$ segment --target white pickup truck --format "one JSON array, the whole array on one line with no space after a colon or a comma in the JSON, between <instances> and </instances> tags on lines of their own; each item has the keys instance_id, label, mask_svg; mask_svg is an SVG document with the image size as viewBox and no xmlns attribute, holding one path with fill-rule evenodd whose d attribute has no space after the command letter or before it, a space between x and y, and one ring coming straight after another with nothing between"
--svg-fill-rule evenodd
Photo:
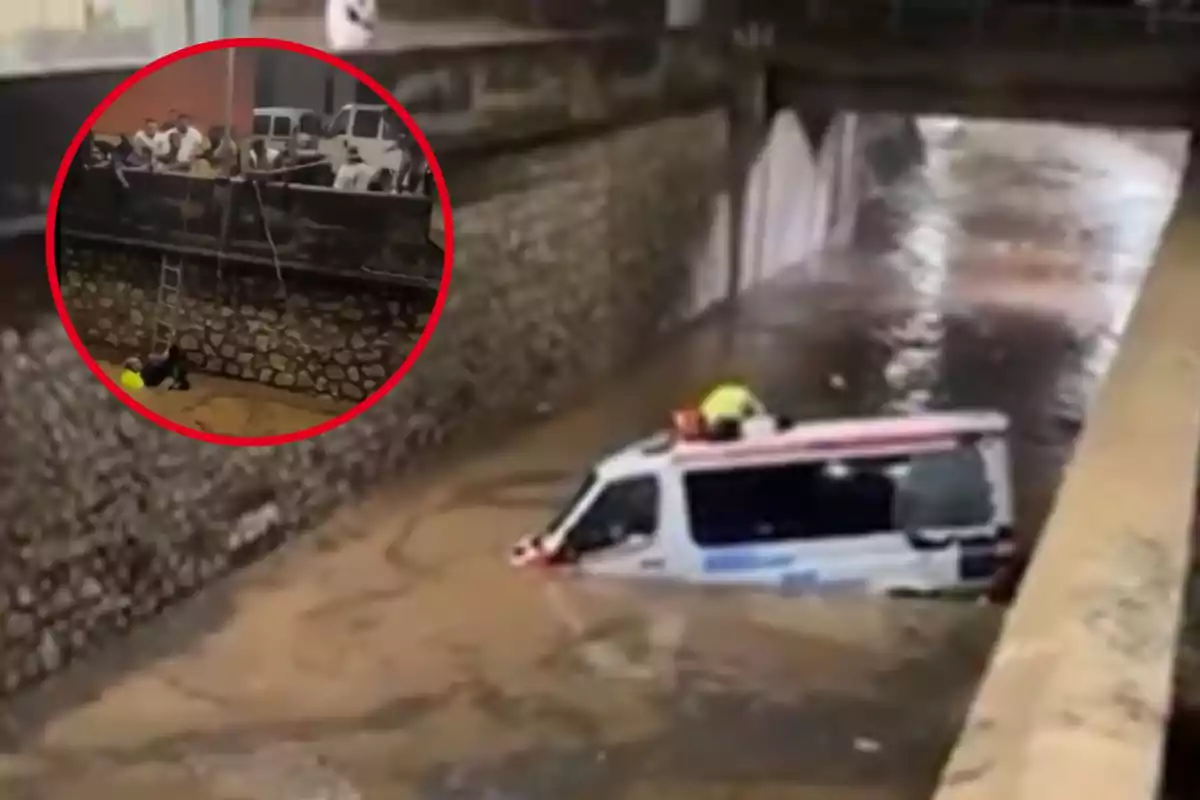
<instances>
[{"instance_id":1,"label":"white pickup truck","mask_svg":"<svg viewBox=\"0 0 1200 800\"><path fill-rule=\"evenodd\" d=\"M284 107L261 107L254 110L253 138L262 139L271 150L282 151L292 135L298 133L301 150L318 152L327 158L334 170L343 164L351 147L356 148L365 163L377 168L387 168L398 171L405 161L404 153L397 147L397 142L405 138L402 126L397 116L385 104L347 104L328 120L311 109Z\"/></svg>"}]
</instances>

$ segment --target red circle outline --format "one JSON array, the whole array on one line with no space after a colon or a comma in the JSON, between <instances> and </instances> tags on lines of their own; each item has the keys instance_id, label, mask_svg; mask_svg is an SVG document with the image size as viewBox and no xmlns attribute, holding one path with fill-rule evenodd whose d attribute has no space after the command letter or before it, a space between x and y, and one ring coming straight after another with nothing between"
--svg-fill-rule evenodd
<instances>
[{"instance_id":1,"label":"red circle outline","mask_svg":"<svg viewBox=\"0 0 1200 800\"><path fill-rule=\"evenodd\" d=\"M191 45L156 59L125 79L101 101L85 120L68 147L58 168L47 211L45 254L51 291L59 317L73 346L96 377L132 411L166 429L196 440L229 446L264 447L302 441L332 430L352 420L374 405L397 385L416 363L436 328L447 300L453 263L454 243L453 217L449 193L439 163L426 137L411 116L386 89L362 70L330 53L295 42L263 37L242 37L216 40ZM444 262L437 298L424 329L400 367L381 386L352 408L320 424L289 433L266 436L237 436L209 433L185 426L150 410L121 388L103 369L82 342L67 311L58 277L55 242L57 211L67 173L82 142L101 116L122 94L147 76L165 67L194 55L234 47L256 47L287 51L317 59L354 77L373 91L400 117L418 143L429 165L436 185L444 229Z\"/></svg>"}]
</instances>

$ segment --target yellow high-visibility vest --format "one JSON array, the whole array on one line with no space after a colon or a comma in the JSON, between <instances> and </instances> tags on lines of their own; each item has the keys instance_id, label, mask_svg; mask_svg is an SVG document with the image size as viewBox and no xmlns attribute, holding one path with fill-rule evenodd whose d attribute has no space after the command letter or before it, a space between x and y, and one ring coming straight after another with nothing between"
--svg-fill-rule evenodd
<instances>
[{"instance_id":1,"label":"yellow high-visibility vest","mask_svg":"<svg viewBox=\"0 0 1200 800\"><path fill-rule=\"evenodd\" d=\"M761 405L753 393L747 388L739 384L730 383L718 386L705 397L700 406L700 414L708 421L719 419L742 419Z\"/></svg>"},{"instance_id":2,"label":"yellow high-visibility vest","mask_svg":"<svg viewBox=\"0 0 1200 800\"><path fill-rule=\"evenodd\" d=\"M126 389L135 390L144 388L145 384L139 372L125 368L122 372L119 380L122 387Z\"/></svg>"}]
</instances>

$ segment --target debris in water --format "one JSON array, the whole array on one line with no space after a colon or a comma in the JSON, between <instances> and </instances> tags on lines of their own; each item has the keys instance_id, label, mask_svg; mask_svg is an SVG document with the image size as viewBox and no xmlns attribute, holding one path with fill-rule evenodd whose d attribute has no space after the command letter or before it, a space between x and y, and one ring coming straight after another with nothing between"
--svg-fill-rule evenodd
<instances>
[{"instance_id":1,"label":"debris in water","mask_svg":"<svg viewBox=\"0 0 1200 800\"><path fill-rule=\"evenodd\" d=\"M836 390L844 390L847 386L847 380L840 374L835 373L829 377L829 385Z\"/></svg>"},{"instance_id":2,"label":"debris in water","mask_svg":"<svg viewBox=\"0 0 1200 800\"><path fill-rule=\"evenodd\" d=\"M881 751L882 747L879 741L865 737L856 737L854 740L854 747L856 751L863 753L877 753Z\"/></svg>"},{"instance_id":3,"label":"debris in water","mask_svg":"<svg viewBox=\"0 0 1200 800\"><path fill-rule=\"evenodd\" d=\"M232 754L206 754L189 759L194 772L219 794L232 797L251 797L257 800L364 800L360 791L347 779L333 770L321 759L295 743L276 743L248 753Z\"/></svg>"}]
</instances>

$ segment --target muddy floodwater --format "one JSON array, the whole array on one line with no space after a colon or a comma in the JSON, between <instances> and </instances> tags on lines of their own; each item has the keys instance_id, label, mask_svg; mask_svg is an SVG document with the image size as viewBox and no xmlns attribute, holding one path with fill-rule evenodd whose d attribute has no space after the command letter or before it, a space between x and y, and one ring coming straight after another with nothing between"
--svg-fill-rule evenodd
<instances>
[{"instance_id":1,"label":"muddy floodwater","mask_svg":"<svg viewBox=\"0 0 1200 800\"><path fill-rule=\"evenodd\" d=\"M855 247L797 266L777 284L698 326L639 369L534 427L492 442L470 459L451 460L346 512L289 550L211 592L154 629L34 693L10 710L14 755L0 761L0 787L10 797L36 785L39 799L192 798L502 800L851 798L857 800L925 799L957 732L1000 621L999 609L962 602L803 599L557 581L509 570L502 557L513 540L543 524L574 477L599 453L660 425L668 411L717 379L738 375L755 383L768 403L802 417L966 407L998 407L1014 418L1015 476L1024 535L1035 535L1090 396L1111 358L1174 197L1184 141L1178 139L977 123L963 130L934 129L929 164L864 209Z\"/></svg>"}]
</instances>

